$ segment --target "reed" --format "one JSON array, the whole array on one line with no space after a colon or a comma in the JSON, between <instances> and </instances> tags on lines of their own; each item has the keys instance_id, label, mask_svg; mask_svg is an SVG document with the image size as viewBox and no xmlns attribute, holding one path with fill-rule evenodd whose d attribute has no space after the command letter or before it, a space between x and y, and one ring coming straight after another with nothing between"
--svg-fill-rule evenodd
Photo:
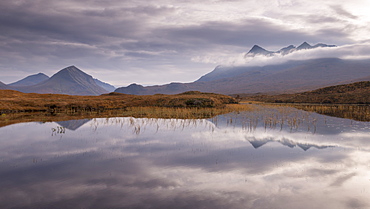
<instances>
[{"instance_id":1,"label":"reed","mask_svg":"<svg viewBox=\"0 0 370 209\"><path fill-rule=\"evenodd\" d=\"M290 104L289 106L299 109L307 111L314 112L325 115L350 119L360 121L370 121L370 106L368 105L317 105L297 104Z\"/></svg>"}]
</instances>

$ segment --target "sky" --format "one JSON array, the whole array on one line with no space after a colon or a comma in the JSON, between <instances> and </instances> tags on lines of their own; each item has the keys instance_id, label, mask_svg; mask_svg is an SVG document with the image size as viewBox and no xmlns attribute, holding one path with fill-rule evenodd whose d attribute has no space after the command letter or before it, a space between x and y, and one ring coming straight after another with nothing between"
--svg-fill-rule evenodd
<instances>
[{"instance_id":1,"label":"sky","mask_svg":"<svg viewBox=\"0 0 370 209\"><path fill-rule=\"evenodd\" d=\"M73 65L96 78L119 87L135 83L145 85L154 85L175 82L191 82L214 69L217 65L235 65L276 62L286 59L304 59L322 56L337 56L343 58L362 58L370 55L370 40L368 35L370 31L370 0L313 0L309 1L297 0L181 0L62 0L0 0L0 82L11 83L30 75L42 72L50 76L68 66ZM259 62L243 59L243 55L255 44L274 51L291 44L297 46L305 41L311 44L322 43L338 45L336 49L322 49L290 55L283 59L273 58Z\"/></svg>"}]
</instances>

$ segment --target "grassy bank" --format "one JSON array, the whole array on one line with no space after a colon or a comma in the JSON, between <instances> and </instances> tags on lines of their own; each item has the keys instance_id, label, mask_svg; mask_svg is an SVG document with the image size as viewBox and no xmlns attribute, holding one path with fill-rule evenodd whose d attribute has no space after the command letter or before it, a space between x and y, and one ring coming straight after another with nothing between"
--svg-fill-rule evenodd
<instances>
[{"instance_id":1,"label":"grassy bank","mask_svg":"<svg viewBox=\"0 0 370 209\"><path fill-rule=\"evenodd\" d=\"M185 119L210 118L220 114L223 114L235 111L246 111L254 109L250 106L237 104L233 98L225 95L196 92L188 92L176 95L162 95L140 96L114 93L98 96L76 96L49 94L27 94L9 90L0 90L0 127L16 123L38 121L42 122L71 120L88 118L109 117L136 117L159 118L174 118Z\"/></svg>"},{"instance_id":2,"label":"grassy bank","mask_svg":"<svg viewBox=\"0 0 370 209\"><path fill-rule=\"evenodd\" d=\"M234 98L224 95L208 93L194 92L187 92L175 95L152 95L144 96L120 94L121 93L112 93L99 96L76 96L52 94L36 94L32 93L28 94L10 90L0 90L0 113L23 112L37 112L66 113L73 113L87 111L101 111L119 109L126 109L130 107L158 107L181 108L224 108L228 104L233 104L237 103Z\"/></svg>"}]
</instances>

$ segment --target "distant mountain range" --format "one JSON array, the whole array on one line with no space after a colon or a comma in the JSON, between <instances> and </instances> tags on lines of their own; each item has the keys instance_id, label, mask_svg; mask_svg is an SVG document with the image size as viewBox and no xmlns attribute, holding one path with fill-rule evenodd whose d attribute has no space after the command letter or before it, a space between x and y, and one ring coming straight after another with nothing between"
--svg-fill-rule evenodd
<instances>
[{"instance_id":1,"label":"distant mountain range","mask_svg":"<svg viewBox=\"0 0 370 209\"><path fill-rule=\"evenodd\" d=\"M248 139L247 139L252 145L255 149L257 149L268 143L273 142L277 142L285 146L292 148L298 147L305 151L306 151L311 148L322 149L333 147L334 146L326 145L319 145L307 143L303 143L297 142L287 139L284 138L284 139L277 140L273 138L264 138L262 139L250 138Z\"/></svg>"},{"instance_id":2,"label":"distant mountain range","mask_svg":"<svg viewBox=\"0 0 370 209\"><path fill-rule=\"evenodd\" d=\"M74 66L70 66L61 70L49 78L48 76L42 73L37 74L28 76L16 82L6 85L2 83L0 86L1 89L8 89L17 90L26 93L46 93L57 94L80 95L99 95L110 92L114 91L115 87L109 84L93 78L92 76L85 73L76 67Z\"/></svg>"},{"instance_id":3,"label":"distant mountain range","mask_svg":"<svg viewBox=\"0 0 370 209\"><path fill-rule=\"evenodd\" d=\"M250 49L248 53L245 54L245 57L253 57L258 55L269 56L278 55L276 54L284 55L292 53L296 51L311 49L319 48L320 47L324 48L329 47L336 47L336 45L329 45L321 43L312 46L306 42L304 42L296 48L294 45L290 45L279 50L275 52L273 51L269 51L257 45L255 45Z\"/></svg>"},{"instance_id":4,"label":"distant mountain range","mask_svg":"<svg viewBox=\"0 0 370 209\"><path fill-rule=\"evenodd\" d=\"M228 67L218 66L211 72L203 76L195 82L189 83L172 83L164 85L150 86L146 87L136 84L132 84L126 87L117 88L115 92L130 94L148 95L151 94L174 94L189 91L197 91L218 93L227 94L240 94L244 93L251 94L266 93L270 94L302 92L328 86L350 83L356 81L365 81L369 80L370 74L370 60L344 60L336 58L324 58L320 59L316 59L296 61L291 61L281 64L262 66L244 67L246 66Z\"/></svg>"},{"instance_id":5,"label":"distant mountain range","mask_svg":"<svg viewBox=\"0 0 370 209\"><path fill-rule=\"evenodd\" d=\"M0 89L12 89L27 93L45 93L79 95L98 95L114 91L120 93L141 95L164 94L176 94L188 91L197 91L226 94L270 94L293 93L308 91L324 87L362 81L370 81L370 60L353 60L334 58L322 58L317 59L290 61L281 64L277 64L262 66L218 66L212 71L204 75L194 82L186 83L173 83L162 85L149 86L145 87L141 85L133 83L126 87L122 87L117 89L113 86L92 77L74 66L67 67L50 77L42 73L25 77L25 78L16 82L6 85L0 82ZM335 47L335 45L319 44L312 46L306 42L297 47L290 45L275 52L266 50L256 44L245 56L252 57L257 55L272 56L275 54L280 54L284 55L301 50L307 50L322 47Z\"/></svg>"}]
</instances>

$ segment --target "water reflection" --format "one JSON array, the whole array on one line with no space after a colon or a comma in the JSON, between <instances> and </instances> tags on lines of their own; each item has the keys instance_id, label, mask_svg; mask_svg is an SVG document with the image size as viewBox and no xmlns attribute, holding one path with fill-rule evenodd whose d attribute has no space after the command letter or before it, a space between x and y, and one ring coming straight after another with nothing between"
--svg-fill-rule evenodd
<instances>
[{"instance_id":1,"label":"water reflection","mask_svg":"<svg viewBox=\"0 0 370 209\"><path fill-rule=\"evenodd\" d=\"M336 118L294 110L267 109L255 112L224 115L208 120L114 118L52 123L27 123L11 125L0 129L0 193L0 208L366 208L370 207L369 193L370 179L370 146L369 123ZM68 128L64 133L51 135L52 128L63 127Z\"/></svg>"},{"instance_id":2,"label":"water reflection","mask_svg":"<svg viewBox=\"0 0 370 209\"><path fill-rule=\"evenodd\" d=\"M70 130L76 130L91 120L92 119L82 119L78 120L73 120L65 121L61 121L55 122L60 125L60 127L66 128Z\"/></svg>"}]
</instances>

